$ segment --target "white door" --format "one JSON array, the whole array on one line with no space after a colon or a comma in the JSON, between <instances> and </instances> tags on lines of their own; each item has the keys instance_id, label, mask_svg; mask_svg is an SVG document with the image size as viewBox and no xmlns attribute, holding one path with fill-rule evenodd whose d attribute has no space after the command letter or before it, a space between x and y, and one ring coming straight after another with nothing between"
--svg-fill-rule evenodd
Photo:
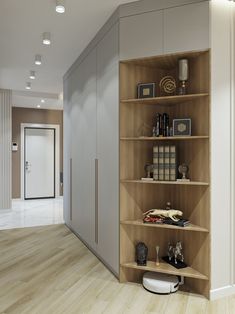
<instances>
[{"instance_id":1,"label":"white door","mask_svg":"<svg viewBox=\"0 0 235 314\"><path fill-rule=\"evenodd\" d=\"M24 155L25 177L24 175L25 181L24 192L25 199L51 198L55 198L55 129L51 128L29 128L25 127L25 150Z\"/></svg>"}]
</instances>

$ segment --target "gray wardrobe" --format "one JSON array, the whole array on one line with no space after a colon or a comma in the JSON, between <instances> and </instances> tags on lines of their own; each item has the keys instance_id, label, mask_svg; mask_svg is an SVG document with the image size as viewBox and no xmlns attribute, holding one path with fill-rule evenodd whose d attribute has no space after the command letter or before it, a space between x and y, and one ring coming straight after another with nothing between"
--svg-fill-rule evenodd
<instances>
[{"instance_id":1,"label":"gray wardrobe","mask_svg":"<svg viewBox=\"0 0 235 314\"><path fill-rule=\"evenodd\" d=\"M119 170L118 166L119 152L118 146L119 140L118 126L119 122L118 103L118 64L119 60L118 53L118 25L115 24L81 62L68 76L64 81L64 111L65 149L71 153L65 155L65 198L64 202L65 212L65 221L80 238L111 268L114 273L118 274L118 258L119 198L118 193L119 179Z\"/></svg>"}]
</instances>

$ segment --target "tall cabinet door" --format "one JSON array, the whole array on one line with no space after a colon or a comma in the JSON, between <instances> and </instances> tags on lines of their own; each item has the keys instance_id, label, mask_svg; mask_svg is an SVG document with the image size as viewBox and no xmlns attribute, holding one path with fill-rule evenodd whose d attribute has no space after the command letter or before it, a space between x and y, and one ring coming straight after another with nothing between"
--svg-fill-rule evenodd
<instances>
[{"instance_id":1,"label":"tall cabinet door","mask_svg":"<svg viewBox=\"0 0 235 314\"><path fill-rule=\"evenodd\" d=\"M74 85L74 92L71 96L72 106L71 118L72 128L71 126L72 131L71 135L72 139L71 149L72 153L72 227L79 235L90 247L95 248L95 170L96 148L96 62L96 50L93 50L74 72L77 77L72 80Z\"/></svg>"},{"instance_id":2,"label":"tall cabinet door","mask_svg":"<svg viewBox=\"0 0 235 314\"><path fill-rule=\"evenodd\" d=\"M121 60L138 58L143 57L159 55L163 54L163 10L129 16L120 18L120 58Z\"/></svg>"},{"instance_id":3,"label":"tall cabinet door","mask_svg":"<svg viewBox=\"0 0 235 314\"><path fill-rule=\"evenodd\" d=\"M69 79L64 81L63 94L64 99L63 122L63 126L64 124L63 133L63 147L64 145L63 152L64 156L63 157L63 198L64 216L64 220L66 224L71 225L72 215L72 207L71 200L70 185L71 177L70 179L71 169L71 114L71 106L69 102L69 96L70 83Z\"/></svg>"},{"instance_id":4,"label":"tall cabinet door","mask_svg":"<svg viewBox=\"0 0 235 314\"><path fill-rule=\"evenodd\" d=\"M174 53L182 51L188 51L208 49L209 47L209 1L202 2L175 7L164 10L164 53Z\"/></svg>"},{"instance_id":5,"label":"tall cabinet door","mask_svg":"<svg viewBox=\"0 0 235 314\"><path fill-rule=\"evenodd\" d=\"M119 140L119 86L118 79L119 67L118 44L118 25L116 24L106 35L97 47L97 147L98 169L98 253L114 272L118 275L119 269L119 228L118 224L119 218Z\"/></svg>"}]
</instances>

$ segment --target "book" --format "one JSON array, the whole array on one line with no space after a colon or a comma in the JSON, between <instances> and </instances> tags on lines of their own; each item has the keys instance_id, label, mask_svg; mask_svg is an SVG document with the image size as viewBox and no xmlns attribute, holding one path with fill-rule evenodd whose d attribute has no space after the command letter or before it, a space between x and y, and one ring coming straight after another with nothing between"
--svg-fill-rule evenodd
<instances>
[{"instance_id":1,"label":"book","mask_svg":"<svg viewBox=\"0 0 235 314\"><path fill-rule=\"evenodd\" d=\"M158 146L154 146L153 149L153 180L158 181L159 179L158 167L159 167L158 163L159 155L158 157L159 152L159 148Z\"/></svg>"},{"instance_id":2,"label":"book","mask_svg":"<svg viewBox=\"0 0 235 314\"><path fill-rule=\"evenodd\" d=\"M158 163L158 173L159 181L164 181L164 145L163 147L162 145L158 147L159 151L158 156L159 156Z\"/></svg>"},{"instance_id":3,"label":"book","mask_svg":"<svg viewBox=\"0 0 235 314\"><path fill-rule=\"evenodd\" d=\"M175 145L171 145L170 148L170 154L169 154L170 156L169 165L170 163L169 168L170 176L169 180L172 181L176 181L177 177L177 170L176 153L176 147Z\"/></svg>"},{"instance_id":4,"label":"book","mask_svg":"<svg viewBox=\"0 0 235 314\"><path fill-rule=\"evenodd\" d=\"M170 146L166 145L164 148L164 180L166 181L170 181Z\"/></svg>"},{"instance_id":5,"label":"book","mask_svg":"<svg viewBox=\"0 0 235 314\"><path fill-rule=\"evenodd\" d=\"M190 224L189 220L183 219L179 219L179 221L175 222L177 221L174 221L170 218L164 218L163 221L164 224L175 225L175 226L184 227L189 225Z\"/></svg>"}]
</instances>

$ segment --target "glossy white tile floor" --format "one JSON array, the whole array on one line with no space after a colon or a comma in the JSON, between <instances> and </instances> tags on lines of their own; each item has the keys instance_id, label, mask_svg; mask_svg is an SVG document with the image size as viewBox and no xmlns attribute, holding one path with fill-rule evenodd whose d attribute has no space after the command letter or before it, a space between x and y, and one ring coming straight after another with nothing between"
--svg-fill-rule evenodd
<instances>
[{"instance_id":1,"label":"glossy white tile floor","mask_svg":"<svg viewBox=\"0 0 235 314\"><path fill-rule=\"evenodd\" d=\"M36 200L12 200L12 211L6 210L0 211L0 230L6 229L21 228L26 227L47 225L64 223L63 216L63 197L54 199Z\"/></svg>"}]
</instances>

